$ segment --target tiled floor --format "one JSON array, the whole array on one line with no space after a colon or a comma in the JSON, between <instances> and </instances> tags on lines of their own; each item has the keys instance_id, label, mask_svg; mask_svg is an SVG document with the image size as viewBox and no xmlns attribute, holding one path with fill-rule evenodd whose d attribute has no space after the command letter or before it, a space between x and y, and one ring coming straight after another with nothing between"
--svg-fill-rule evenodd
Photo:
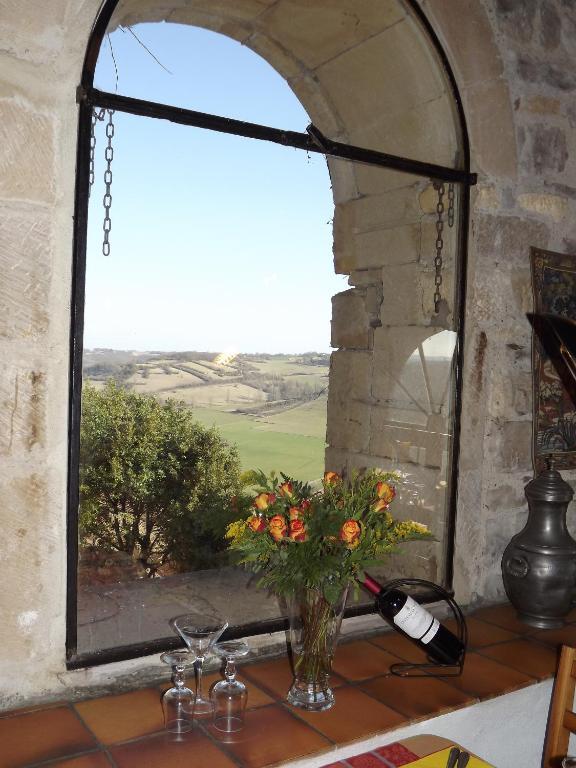
<instances>
[{"instance_id":1,"label":"tiled floor","mask_svg":"<svg viewBox=\"0 0 576 768\"><path fill-rule=\"evenodd\" d=\"M214 768L262 768L307 755L327 752L326 763L330 763L330 751L335 747L520 688L554 675L559 643L576 644L576 613L569 615L570 623L560 630L538 631L518 622L510 605L485 608L468 617L470 644L462 677L402 679L388 674L390 665L401 660L423 661L420 650L396 633L388 633L342 645L335 656L336 705L329 712L310 714L289 707L283 699L292 679L287 658L244 665L241 672L250 694L246 728L236 737L223 742L211 728L201 723L182 742L175 742L163 732L160 696L165 685L102 698L0 714L0 768L30 768L34 766L52 766L60 768ZM362 768L364 756L346 760L354 768ZM205 680L208 686L217 678L214 674Z\"/></svg>"}]
</instances>

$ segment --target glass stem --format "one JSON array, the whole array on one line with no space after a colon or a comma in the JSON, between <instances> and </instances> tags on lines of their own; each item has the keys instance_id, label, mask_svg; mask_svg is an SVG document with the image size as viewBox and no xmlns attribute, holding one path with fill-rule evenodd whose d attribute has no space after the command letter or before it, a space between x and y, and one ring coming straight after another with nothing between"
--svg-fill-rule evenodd
<instances>
[{"instance_id":1,"label":"glass stem","mask_svg":"<svg viewBox=\"0 0 576 768\"><path fill-rule=\"evenodd\" d=\"M235 665L235 661L234 657L226 657L226 665L224 673L227 682L232 684L235 680L236 670Z\"/></svg>"},{"instance_id":2,"label":"glass stem","mask_svg":"<svg viewBox=\"0 0 576 768\"><path fill-rule=\"evenodd\" d=\"M203 668L204 656L197 656L196 662L197 678L197 683L196 698L200 700L204 699L203 698L202 681L202 672Z\"/></svg>"},{"instance_id":3,"label":"glass stem","mask_svg":"<svg viewBox=\"0 0 576 768\"><path fill-rule=\"evenodd\" d=\"M172 679L175 686L179 689L184 687L185 682L184 677L184 673L185 667L182 665L173 665L173 674Z\"/></svg>"}]
</instances>

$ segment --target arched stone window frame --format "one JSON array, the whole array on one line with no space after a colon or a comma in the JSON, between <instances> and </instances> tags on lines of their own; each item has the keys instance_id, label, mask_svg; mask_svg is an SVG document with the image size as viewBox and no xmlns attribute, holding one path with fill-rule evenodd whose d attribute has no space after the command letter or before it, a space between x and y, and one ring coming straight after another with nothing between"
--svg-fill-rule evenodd
<instances>
[{"instance_id":1,"label":"arched stone window frame","mask_svg":"<svg viewBox=\"0 0 576 768\"><path fill-rule=\"evenodd\" d=\"M94 106L112 108L149 116L162 117L186 124L202 125L203 118L197 116L193 124L191 112L166 105L151 105L95 91L93 85L95 66L105 33L119 0L105 0L93 28L88 45L80 84L78 88L79 116L75 200L70 383L71 388L70 413L68 519L67 664L69 668L107 662L151 653L167 644L162 640L136 647L113 649L89 660L77 655L76 648L77 541L79 429L81 388L83 316L88 204L88 169L91 113ZM461 155L458 169L348 145L344 142L325 142L322 134L295 134L286 142L279 136L280 142L332 156L377 163L390 169L431 178L457 181L461 187L458 253L459 259L455 326L458 336L456 351L456 395L453 426L452 475L457 478L461 405L464 323L463 305L466 288L466 259L470 185L475 183L475 175L470 173L470 151L464 111L455 78L445 53L433 29L416 0L400 0L411 10L422 26L450 84L461 141ZM448 588L452 585L457 482L451 484L447 538L446 579ZM230 130L233 121L223 118L219 129L217 117L206 121L205 127L242 134L239 123ZM269 129L262 131L247 128L247 136L270 139ZM270 631L273 627L265 626L261 631Z\"/></svg>"}]
</instances>

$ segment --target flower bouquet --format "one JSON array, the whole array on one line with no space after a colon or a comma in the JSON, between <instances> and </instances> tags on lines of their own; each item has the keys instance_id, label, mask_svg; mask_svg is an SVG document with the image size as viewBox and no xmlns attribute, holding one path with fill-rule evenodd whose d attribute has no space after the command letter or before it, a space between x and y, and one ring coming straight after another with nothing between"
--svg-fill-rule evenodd
<instances>
[{"instance_id":1,"label":"flower bouquet","mask_svg":"<svg viewBox=\"0 0 576 768\"><path fill-rule=\"evenodd\" d=\"M247 513L228 527L229 548L238 555L238 561L262 576L258 582L286 600L291 631L291 643L295 680L287 698L292 704L311 710L327 709L334 703L334 697L329 685L329 675L349 585L362 581L365 568L380 563L384 556L395 551L403 541L431 538L428 528L420 523L395 520L388 509L396 494L395 487L400 478L395 473L369 470L355 473L347 481L335 472L326 472L320 488L315 491L310 484L296 481L284 475L267 475L259 471L249 473L249 481L256 493L236 500L236 505Z\"/></svg>"}]
</instances>

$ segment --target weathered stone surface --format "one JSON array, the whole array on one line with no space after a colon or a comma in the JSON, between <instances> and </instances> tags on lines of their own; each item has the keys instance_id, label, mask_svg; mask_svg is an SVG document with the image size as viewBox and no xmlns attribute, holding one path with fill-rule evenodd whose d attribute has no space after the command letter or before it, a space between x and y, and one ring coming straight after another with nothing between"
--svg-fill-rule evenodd
<instances>
[{"instance_id":1,"label":"weathered stone surface","mask_svg":"<svg viewBox=\"0 0 576 768\"><path fill-rule=\"evenodd\" d=\"M558 47L561 41L562 26L560 17L557 10L551 3L547 2L540 5L540 41L543 47L548 50L552 50Z\"/></svg>"},{"instance_id":2,"label":"weathered stone surface","mask_svg":"<svg viewBox=\"0 0 576 768\"><path fill-rule=\"evenodd\" d=\"M500 425L497 433L498 441L498 450L502 471L530 470L532 463L532 421L509 421Z\"/></svg>"},{"instance_id":3,"label":"weathered stone surface","mask_svg":"<svg viewBox=\"0 0 576 768\"><path fill-rule=\"evenodd\" d=\"M535 21L538 4L538 0L496 0L496 8L497 18L499 26L505 30L507 35L512 38L524 43L530 41L534 32Z\"/></svg>"},{"instance_id":4,"label":"weathered stone surface","mask_svg":"<svg viewBox=\"0 0 576 768\"><path fill-rule=\"evenodd\" d=\"M559 99L540 95L536 96L532 96L525 100L525 107L527 111L535 114L548 115L552 115L560 113L561 103Z\"/></svg>"},{"instance_id":5,"label":"weathered stone surface","mask_svg":"<svg viewBox=\"0 0 576 768\"><path fill-rule=\"evenodd\" d=\"M360 351L339 350L332 353L330 368L329 408L333 406L337 409L331 415L337 418L339 411L350 398L367 402L371 399L372 353Z\"/></svg>"},{"instance_id":6,"label":"weathered stone surface","mask_svg":"<svg viewBox=\"0 0 576 768\"><path fill-rule=\"evenodd\" d=\"M45 64L54 60L61 51L64 39L64 24L67 5L67 0L54 0L40 10L35 0L3 0L1 9L3 39L2 49L16 58L26 61Z\"/></svg>"},{"instance_id":7,"label":"weathered stone surface","mask_svg":"<svg viewBox=\"0 0 576 768\"><path fill-rule=\"evenodd\" d=\"M43 445L45 436L45 404L46 374L41 371L22 370L12 366L4 366L0 374L0 456L28 454L34 447Z\"/></svg>"},{"instance_id":8,"label":"weathered stone surface","mask_svg":"<svg viewBox=\"0 0 576 768\"><path fill-rule=\"evenodd\" d=\"M15 100L9 99L0 99L0 197L28 201L52 202L54 198L54 128L52 119Z\"/></svg>"},{"instance_id":9,"label":"weathered stone surface","mask_svg":"<svg viewBox=\"0 0 576 768\"><path fill-rule=\"evenodd\" d=\"M259 19L260 24L270 36L279 41L285 49L292 51L307 67L312 69L348 50L354 48L377 33L398 22L405 15L399 4L374 0L345 0L341 2L332 2L328 0L312 3L305 0L281 0Z\"/></svg>"},{"instance_id":10,"label":"weathered stone surface","mask_svg":"<svg viewBox=\"0 0 576 768\"><path fill-rule=\"evenodd\" d=\"M327 441L329 445L344 448L349 451L358 452L367 452L369 443L371 406L360 401L348 399L344 407L340 409L337 417L332 416L328 421L327 432Z\"/></svg>"},{"instance_id":11,"label":"weathered stone surface","mask_svg":"<svg viewBox=\"0 0 576 768\"><path fill-rule=\"evenodd\" d=\"M513 179L517 175L515 132L509 90L505 81L496 80L474 84L464 91L463 96L469 116L473 165L477 171L481 171L488 175Z\"/></svg>"},{"instance_id":12,"label":"weathered stone surface","mask_svg":"<svg viewBox=\"0 0 576 768\"><path fill-rule=\"evenodd\" d=\"M559 127L548 127L544 124L538 124L527 128L530 139L530 158L533 169L539 175L547 174L551 172L560 172L564 171L568 157L566 134Z\"/></svg>"},{"instance_id":13,"label":"weathered stone surface","mask_svg":"<svg viewBox=\"0 0 576 768\"><path fill-rule=\"evenodd\" d=\"M481 256L484 265L491 270L496 270L506 266L515 267L526 267L529 263L529 250L530 246L546 248L549 236L549 229L544 223L526 220L516 216L499 216L481 215L476 217L476 250Z\"/></svg>"},{"instance_id":14,"label":"weathered stone surface","mask_svg":"<svg viewBox=\"0 0 576 768\"><path fill-rule=\"evenodd\" d=\"M46 212L41 210L28 213L21 213L4 208L0 221L0 272L3 276L0 286L0 338L13 339L25 339L36 338L45 332L48 326L48 292L51 274L50 259L50 224Z\"/></svg>"},{"instance_id":15,"label":"weathered stone surface","mask_svg":"<svg viewBox=\"0 0 576 768\"><path fill-rule=\"evenodd\" d=\"M374 104L378 104L379 114L385 115L388 121L394 116L406 113L411 109L430 100L441 97L444 92L445 84L429 47L419 43L412 27L405 20L321 66L316 72L319 79L347 127L347 132L353 142L386 151L386 147L364 144L363 139L375 124L373 112ZM412 87L406 88L406 82L410 82ZM386 71L386 78L381 76Z\"/></svg>"},{"instance_id":16,"label":"weathered stone surface","mask_svg":"<svg viewBox=\"0 0 576 768\"><path fill-rule=\"evenodd\" d=\"M558 223L567 217L569 210L567 200L561 196L535 193L525 193L518 196L518 202L521 207L527 210L549 218Z\"/></svg>"},{"instance_id":17,"label":"weathered stone surface","mask_svg":"<svg viewBox=\"0 0 576 768\"><path fill-rule=\"evenodd\" d=\"M355 254L355 262L358 269L372 269L391 265L406 264L417 262L420 254L420 228L417 223L405 226L382 229L359 233L353 238L353 246Z\"/></svg>"},{"instance_id":18,"label":"weathered stone surface","mask_svg":"<svg viewBox=\"0 0 576 768\"><path fill-rule=\"evenodd\" d=\"M332 299L332 326L331 343L333 347L348 349L366 349L370 346L371 336L370 318L365 305L365 292L358 289L352 289L335 295Z\"/></svg>"},{"instance_id":19,"label":"weathered stone surface","mask_svg":"<svg viewBox=\"0 0 576 768\"><path fill-rule=\"evenodd\" d=\"M517 62L517 72L519 77L523 80L529 83L537 84L541 83L561 91L573 91L576 86L576 73L569 68L560 66L541 59L519 55Z\"/></svg>"}]
</instances>

